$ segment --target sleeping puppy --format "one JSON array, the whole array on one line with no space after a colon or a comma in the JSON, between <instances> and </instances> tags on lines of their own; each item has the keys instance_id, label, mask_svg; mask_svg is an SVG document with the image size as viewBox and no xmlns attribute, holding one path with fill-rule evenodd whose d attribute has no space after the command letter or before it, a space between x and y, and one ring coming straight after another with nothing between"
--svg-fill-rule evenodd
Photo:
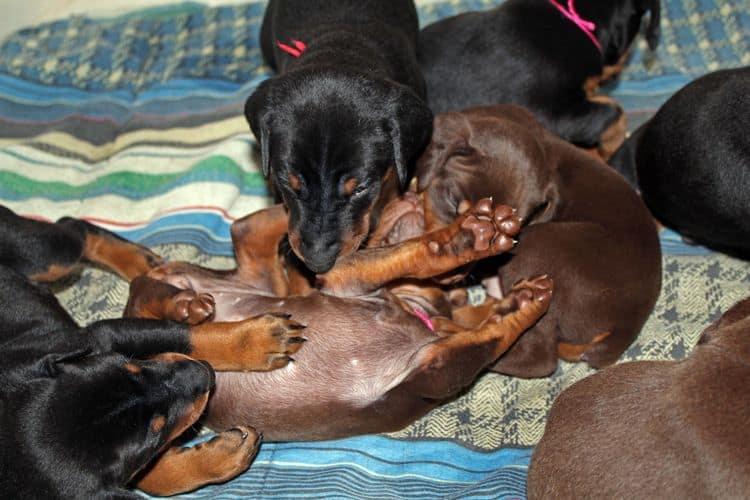
<instances>
[{"instance_id":1,"label":"sleeping puppy","mask_svg":"<svg viewBox=\"0 0 750 500\"><path fill-rule=\"evenodd\" d=\"M750 299L744 299L735 305L705 331L691 355L683 361L638 361L613 366L580 381L563 392L554 402L544 434L532 457L528 478L528 499L564 498L746 498L750 489L750 398L746 384L750 377Z\"/></svg>"},{"instance_id":2,"label":"sleeping puppy","mask_svg":"<svg viewBox=\"0 0 750 500\"><path fill-rule=\"evenodd\" d=\"M160 259L151 252L81 220L66 218L52 224L22 218L0 205L0 433L0 497L9 498L81 499L85 498L134 499L142 498L127 488L132 484L153 495L168 495L189 491L207 484L226 481L247 469L259 447L260 437L251 427L236 427L190 449L170 447L173 441L201 417L214 384L214 371L208 360L218 369L271 369L285 366L303 338L286 335L293 330L288 319L275 316L238 323L214 324L196 327L172 322L141 319L107 319L79 327L49 290L38 285L71 276L82 263L93 263L114 271L128 281L157 265ZM189 309L177 306L173 314L187 318Z\"/></svg>"},{"instance_id":3,"label":"sleeping puppy","mask_svg":"<svg viewBox=\"0 0 750 500\"><path fill-rule=\"evenodd\" d=\"M661 257L657 231L648 210L633 189L604 163L545 130L527 110L511 104L467 109L463 112L436 115L432 140L417 163L416 176L425 207L425 229L429 231L452 221L460 210L462 201L490 197L496 202L516 207L525 224L510 258L492 260L492 264L471 272L480 279L490 276L488 291L498 297L522 276L546 273L555 281L556 291L548 313L493 366L494 371L522 377L548 376L556 369L559 358L571 361L584 361L596 368L613 363L635 338L652 310L659 293L661 281Z\"/></svg>"},{"instance_id":4,"label":"sleeping puppy","mask_svg":"<svg viewBox=\"0 0 750 500\"><path fill-rule=\"evenodd\" d=\"M747 196L748 173L750 169L750 97L750 67L716 72L697 79L671 97L652 118L634 133L609 162L638 189L649 208L659 221L695 242L746 258L750 258L750 202Z\"/></svg>"},{"instance_id":5,"label":"sleeping puppy","mask_svg":"<svg viewBox=\"0 0 750 500\"><path fill-rule=\"evenodd\" d=\"M568 141L585 148L596 148L602 157L608 158L624 140L626 131L625 116L620 106L610 98L594 95L600 82L611 77L622 69L631 43L639 31L642 16L649 10L650 20L646 35L650 48L656 48L659 32L660 0L509 0L491 11L466 13L434 23L421 30L418 54L427 84L429 105L435 113L460 110L472 106L513 103L527 107L547 127Z\"/></svg>"},{"instance_id":6,"label":"sleeping puppy","mask_svg":"<svg viewBox=\"0 0 750 500\"><path fill-rule=\"evenodd\" d=\"M321 273L329 270L338 257L350 254L365 240L383 205L408 183L410 162L430 136L432 116L424 101L425 87L416 59L418 20L413 2L404 0L271 0L267 7L261 31L261 44L265 59L280 74L262 83L246 102L245 115L256 138L260 142L262 170L278 191L289 212L289 240L295 253L312 272Z\"/></svg>"}]
</instances>

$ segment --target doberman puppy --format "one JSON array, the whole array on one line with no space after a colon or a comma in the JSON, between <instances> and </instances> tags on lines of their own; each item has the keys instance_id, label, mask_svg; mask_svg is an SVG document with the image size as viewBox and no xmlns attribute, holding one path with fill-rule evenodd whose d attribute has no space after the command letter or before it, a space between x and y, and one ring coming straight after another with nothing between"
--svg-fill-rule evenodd
<instances>
[{"instance_id":1,"label":"doberman puppy","mask_svg":"<svg viewBox=\"0 0 750 500\"><path fill-rule=\"evenodd\" d=\"M382 207L408 184L410 164L430 137L432 115L424 100L425 86L416 58L418 20L413 0L269 0L261 31L261 44L264 57L280 74L263 82L246 102L245 115L260 146L263 173L270 179L290 213L288 233L292 249L312 272L321 273L329 270L337 258L354 252L366 238Z\"/></svg>"},{"instance_id":2,"label":"doberman puppy","mask_svg":"<svg viewBox=\"0 0 750 500\"><path fill-rule=\"evenodd\" d=\"M513 103L529 108L541 123L568 141L585 148L596 148L600 156L608 159L625 139L626 119L621 107L611 98L595 95L599 84L620 72L626 60L629 47L639 30L642 17L647 11L651 14L646 36L652 50L659 42L660 0L507 0L496 8L485 12L470 12L439 21L424 28L420 34L418 57L427 83L429 105L435 113L457 111L474 106Z\"/></svg>"},{"instance_id":3,"label":"doberman puppy","mask_svg":"<svg viewBox=\"0 0 750 500\"><path fill-rule=\"evenodd\" d=\"M152 494L165 495L188 491L206 484L225 481L244 471L254 458L260 439L252 427L235 427L192 449L168 448L172 441L201 417L214 383L214 370L205 360L224 370L268 370L286 365L303 338L293 334L301 326L285 317L267 315L237 323L213 323L192 327L174 322L142 319L101 320L84 327L77 325L47 289L31 282L50 282L71 275L83 261L103 266L129 280L160 263L156 254L83 221L67 218L53 224L22 218L0 206L0 366L0 471L0 494L6 498L141 498L125 487L133 484ZM188 312L175 310L176 317Z\"/></svg>"},{"instance_id":4,"label":"doberman puppy","mask_svg":"<svg viewBox=\"0 0 750 500\"><path fill-rule=\"evenodd\" d=\"M244 422L251 422L270 440L316 440L397 430L470 385L485 367L495 361L521 334L543 315L549 305L552 282L543 275L516 283L503 300L495 300L484 306L485 314L470 325L458 325L444 311L448 300L440 290L424 291L417 285L466 263L509 249L520 224L509 206L495 206L489 200L480 200L444 228L391 246L363 249L340 259L331 271L318 277L318 288L307 295L283 296L288 286L285 266L277 249L288 224L286 212L280 205L236 221L231 229L239 268L231 272L218 272L184 263L171 263L133 281L126 314L153 317L170 317L170 307L163 304L180 300L187 289L195 294L191 300L203 314L189 320L234 320L261 313L284 310L306 325L306 347L295 355L295 362L282 369L266 373L217 373L217 388L210 402L206 424L220 430Z\"/></svg>"},{"instance_id":5,"label":"doberman puppy","mask_svg":"<svg viewBox=\"0 0 750 500\"><path fill-rule=\"evenodd\" d=\"M648 207L659 221L681 233L689 240L750 259L750 202L745 189L750 179L750 140L747 133L750 128L750 67L713 72L694 81L670 98L653 117L636 131L611 160L611 164L639 190Z\"/></svg>"},{"instance_id":6,"label":"doberman puppy","mask_svg":"<svg viewBox=\"0 0 750 500\"><path fill-rule=\"evenodd\" d=\"M528 479L528 497L532 499L561 498L745 498L750 490L750 398L746 384L750 377L750 299L743 299L705 330L692 354L682 361L637 361L612 366L580 381L561 393L553 404L544 434L532 457Z\"/></svg>"},{"instance_id":7,"label":"doberman puppy","mask_svg":"<svg viewBox=\"0 0 750 500\"><path fill-rule=\"evenodd\" d=\"M488 269L474 271L480 277L498 276L499 284L490 279L489 292L497 296L523 276L546 273L555 281L555 298L547 315L534 326L531 335L524 335L493 368L502 373L525 377L546 376L556 369L558 357L570 361L585 361L597 368L614 362L636 336L652 310L659 293L661 280L661 258L657 232L648 210L627 182L596 158L562 140L542 127L527 110L514 105L499 105L437 115L432 140L417 164L417 189L424 201L425 229L429 231L451 222L459 210L462 200L473 201L490 195L495 202L516 206L525 226L511 255L496 259Z\"/></svg>"}]
</instances>

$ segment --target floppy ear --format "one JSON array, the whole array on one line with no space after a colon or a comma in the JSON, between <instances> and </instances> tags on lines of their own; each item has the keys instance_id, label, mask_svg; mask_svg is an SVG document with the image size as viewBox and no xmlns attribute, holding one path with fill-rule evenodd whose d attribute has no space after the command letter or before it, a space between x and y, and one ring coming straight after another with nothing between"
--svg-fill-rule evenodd
<instances>
[{"instance_id":1,"label":"floppy ear","mask_svg":"<svg viewBox=\"0 0 750 500\"><path fill-rule=\"evenodd\" d=\"M270 148L269 144L270 138L270 117L267 111L267 88L264 84L260 84L254 93L249 96L245 103L244 114L253 133L260 146L261 152L261 162L262 172L264 176L268 177L270 169Z\"/></svg>"},{"instance_id":2,"label":"floppy ear","mask_svg":"<svg viewBox=\"0 0 750 500\"><path fill-rule=\"evenodd\" d=\"M84 348L64 353L53 353L45 355L37 364L37 369L40 375L44 377L54 378L58 376L60 372L60 364L76 360L86 356L92 352L92 348Z\"/></svg>"},{"instance_id":3,"label":"floppy ear","mask_svg":"<svg viewBox=\"0 0 750 500\"><path fill-rule=\"evenodd\" d=\"M401 189L405 189L409 178L409 164L422 149L429 139L432 131L432 123L433 117L432 113L424 101L415 95L411 90L404 87L398 90L388 109L389 115L387 127L394 150L394 161L399 182Z\"/></svg>"},{"instance_id":4,"label":"floppy ear","mask_svg":"<svg viewBox=\"0 0 750 500\"><path fill-rule=\"evenodd\" d=\"M444 113L436 116L434 120L432 139L416 163L415 173L418 183L417 188L419 192L425 191L440 172L444 164L459 150L469 149L468 138L468 131L465 125L465 121L458 113Z\"/></svg>"},{"instance_id":5,"label":"floppy ear","mask_svg":"<svg viewBox=\"0 0 750 500\"><path fill-rule=\"evenodd\" d=\"M650 0L646 6L650 13L650 19L646 34L646 39L649 47L653 52L657 47L660 35L660 11L661 9L660 0Z\"/></svg>"}]
</instances>

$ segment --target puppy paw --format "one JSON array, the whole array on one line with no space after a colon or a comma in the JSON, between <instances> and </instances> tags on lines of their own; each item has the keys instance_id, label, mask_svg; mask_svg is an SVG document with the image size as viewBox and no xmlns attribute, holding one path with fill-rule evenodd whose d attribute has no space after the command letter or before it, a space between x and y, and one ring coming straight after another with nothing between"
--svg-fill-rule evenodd
<instances>
[{"instance_id":1,"label":"puppy paw","mask_svg":"<svg viewBox=\"0 0 750 500\"><path fill-rule=\"evenodd\" d=\"M236 337L235 341L236 357L241 364L238 370L245 371L267 371L281 368L294 361L291 355L297 352L307 339L300 335L306 326L290 319L290 315L278 313L268 313L239 322L235 326Z\"/></svg>"},{"instance_id":2,"label":"puppy paw","mask_svg":"<svg viewBox=\"0 0 750 500\"><path fill-rule=\"evenodd\" d=\"M452 224L442 229L428 234L427 245L431 254L438 257L447 256L456 257L461 264L493 255L509 250L515 243L513 237L521 230L521 220L516 214L514 209L505 205L495 205L490 198L485 198L472 205L465 203L460 207L461 214Z\"/></svg>"},{"instance_id":3,"label":"puppy paw","mask_svg":"<svg viewBox=\"0 0 750 500\"><path fill-rule=\"evenodd\" d=\"M198 293L192 290L182 290L171 298L171 307L166 311L168 312L167 319L193 325L201 323L212 317L215 311L215 302L212 295L205 293Z\"/></svg>"},{"instance_id":4,"label":"puppy paw","mask_svg":"<svg viewBox=\"0 0 750 500\"><path fill-rule=\"evenodd\" d=\"M201 476L206 484L224 482L233 478L247 470L255 457L261 442L261 436L251 427L240 426L223 432L208 441L187 449L186 452L200 455L200 459L195 462L200 471L195 472Z\"/></svg>"}]
</instances>

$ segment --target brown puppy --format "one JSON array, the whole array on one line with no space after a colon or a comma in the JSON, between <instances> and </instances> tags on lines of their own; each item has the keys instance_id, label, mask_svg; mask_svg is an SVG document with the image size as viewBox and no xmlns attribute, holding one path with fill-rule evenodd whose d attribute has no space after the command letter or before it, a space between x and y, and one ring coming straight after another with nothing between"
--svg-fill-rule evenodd
<instances>
[{"instance_id":1,"label":"brown puppy","mask_svg":"<svg viewBox=\"0 0 750 500\"><path fill-rule=\"evenodd\" d=\"M532 458L528 480L528 498L746 498L750 490L750 399L746 384L750 377L750 299L744 299L731 308L718 320L706 329L692 354L683 361L638 361L613 366L578 382L562 393L553 404L545 433Z\"/></svg>"},{"instance_id":2,"label":"brown puppy","mask_svg":"<svg viewBox=\"0 0 750 500\"><path fill-rule=\"evenodd\" d=\"M470 385L480 372L509 348L512 343L548 309L552 282L544 276L516 283L504 300L493 301L482 321L465 328L439 315L447 302L441 292L426 293L411 284L452 270L471 261L508 250L521 224L508 206L495 206L488 200L482 200L444 228L393 246L366 249L340 259L332 270L319 277L319 286L326 294L313 290L309 295L280 298L288 289L288 275L277 250L287 228L287 213L279 206L251 215L234 223L232 231L239 269L229 272L218 272L178 263L160 267L147 278L134 281L126 314L170 318L175 303L190 301L191 323L207 319L226 321L283 310L305 325L306 346L295 355L295 362L274 372L217 374L217 387L209 405L207 425L221 430L248 421L270 440L315 440L397 430ZM385 290L382 286L397 282L402 285Z\"/></svg>"},{"instance_id":3,"label":"brown puppy","mask_svg":"<svg viewBox=\"0 0 750 500\"><path fill-rule=\"evenodd\" d=\"M632 188L602 162L558 138L538 124L529 112L517 106L506 105L471 109L464 112L437 115L432 141L417 164L418 189L424 197L426 230L430 230L449 222L456 216L461 200L475 200L489 196L496 202L516 206L525 226L511 257L506 256L498 272L500 289L505 290L523 276L546 273L555 281L556 293L548 314L494 366L495 371L523 377L546 376L556 369L558 357L572 361L585 360L594 368L613 363L637 335L656 302L661 282L661 259L657 233L648 210Z\"/></svg>"}]
</instances>

